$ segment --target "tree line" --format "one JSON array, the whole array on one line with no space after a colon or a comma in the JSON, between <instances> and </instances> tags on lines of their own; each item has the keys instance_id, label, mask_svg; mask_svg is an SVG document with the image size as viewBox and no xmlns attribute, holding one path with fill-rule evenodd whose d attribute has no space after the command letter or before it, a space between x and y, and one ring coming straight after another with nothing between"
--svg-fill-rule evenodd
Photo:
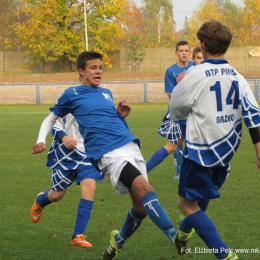
<instances>
[{"instance_id":1,"label":"tree line","mask_svg":"<svg viewBox=\"0 0 260 260\"><path fill-rule=\"evenodd\" d=\"M77 55L85 49L99 51L104 55L105 66L110 67L108 53L124 48L128 49L127 59L134 62L143 60L145 54L144 49L148 48L173 47L180 40L187 40L192 47L199 44L196 35L198 29L205 21L216 19L230 27L233 33L233 38L231 46L239 46L260 45L260 0L244 0L242 7L235 4L230 0L223 1L211 0L204 0L193 13L191 17L185 20L182 33L176 32L172 0L142 0L142 6L137 6L130 0L4 0L0 0L1 15L0 20L0 51L17 51L31 55L31 65L44 61L53 61L74 62ZM86 46L85 35L87 35L88 46Z\"/></svg>"}]
</instances>

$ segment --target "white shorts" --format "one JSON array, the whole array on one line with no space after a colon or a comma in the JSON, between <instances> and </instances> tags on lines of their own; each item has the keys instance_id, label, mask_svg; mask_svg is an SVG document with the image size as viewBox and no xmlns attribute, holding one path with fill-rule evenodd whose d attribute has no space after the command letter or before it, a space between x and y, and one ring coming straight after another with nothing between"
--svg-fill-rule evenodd
<instances>
[{"instance_id":1,"label":"white shorts","mask_svg":"<svg viewBox=\"0 0 260 260\"><path fill-rule=\"evenodd\" d=\"M122 194L129 193L128 189L119 179L121 172L125 165L129 162L138 169L147 181L148 181L146 166L146 163L141 153L138 145L134 142L130 142L125 145L106 154L101 157L98 161L98 166L101 171L102 172L110 176L111 183L116 189L117 193Z\"/></svg>"}]
</instances>

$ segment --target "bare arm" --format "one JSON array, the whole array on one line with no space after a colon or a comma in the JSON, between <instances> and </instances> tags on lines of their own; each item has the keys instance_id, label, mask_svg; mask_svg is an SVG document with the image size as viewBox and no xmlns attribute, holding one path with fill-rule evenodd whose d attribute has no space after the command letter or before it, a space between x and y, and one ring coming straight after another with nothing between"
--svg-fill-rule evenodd
<instances>
[{"instance_id":1,"label":"bare arm","mask_svg":"<svg viewBox=\"0 0 260 260\"><path fill-rule=\"evenodd\" d=\"M256 152L256 162L258 170L260 170L260 142L259 142L255 144L254 144Z\"/></svg>"},{"instance_id":2,"label":"bare arm","mask_svg":"<svg viewBox=\"0 0 260 260\"><path fill-rule=\"evenodd\" d=\"M249 128L249 133L251 137L251 139L255 147L256 155L256 161L257 167L260 171L260 134L259 127L252 127L254 128Z\"/></svg>"}]
</instances>

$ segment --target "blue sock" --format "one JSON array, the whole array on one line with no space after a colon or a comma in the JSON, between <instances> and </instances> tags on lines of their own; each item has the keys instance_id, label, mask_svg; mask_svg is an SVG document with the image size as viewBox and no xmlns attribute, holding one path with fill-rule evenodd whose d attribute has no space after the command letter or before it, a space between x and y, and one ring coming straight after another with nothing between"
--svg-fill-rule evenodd
<instances>
[{"instance_id":1,"label":"blue sock","mask_svg":"<svg viewBox=\"0 0 260 260\"><path fill-rule=\"evenodd\" d=\"M162 148L156 151L148 161L146 164L147 170L147 174L150 171L162 162L169 154L167 150L163 147Z\"/></svg>"},{"instance_id":2,"label":"blue sock","mask_svg":"<svg viewBox=\"0 0 260 260\"><path fill-rule=\"evenodd\" d=\"M209 248L219 252L214 253L217 259L218 258L225 258L228 254L228 248L224 242L223 242L219 236L216 228L213 223L205 213L201 210L198 211L186 217L186 221L188 221L191 226L196 230L196 232L205 243L208 247Z\"/></svg>"},{"instance_id":3,"label":"blue sock","mask_svg":"<svg viewBox=\"0 0 260 260\"><path fill-rule=\"evenodd\" d=\"M180 173L181 166L183 161L183 149L182 145L178 145L176 150L173 154L174 160L176 171L176 175Z\"/></svg>"},{"instance_id":4,"label":"blue sock","mask_svg":"<svg viewBox=\"0 0 260 260\"><path fill-rule=\"evenodd\" d=\"M76 237L76 235L81 234L82 234L85 232L88 222L90 218L93 205L93 201L82 199L81 198L78 208L78 214L77 214L75 226L73 236L72 234L72 239Z\"/></svg>"},{"instance_id":5,"label":"blue sock","mask_svg":"<svg viewBox=\"0 0 260 260\"><path fill-rule=\"evenodd\" d=\"M173 245L173 239L176 233L176 232L171 221L168 216L163 207L159 204L157 196L154 190L142 196L141 199L147 214L150 218L166 235L170 240L170 241Z\"/></svg>"},{"instance_id":6,"label":"blue sock","mask_svg":"<svg viewBox=\"0 0 260 260\"><path fill-rule=\"evenodd\" d=\"M181 223L180 226L179 230L184 232L186 233L190 233L192 229L192 227L189 223L186 218L184 218ZM203 212L205 212L208 205L210 201L209 199L199 199L198 201L198 205Z\"/></svg>"},{"instance_id":7,"label":"blue sock","mask_svg":"<svg viewBox=\"0 0 260 260\"><path fill-rule=\"evenodd\" d=\"M118 248L122 248L127 239L139 228L142 222L142 221L146 216L146 215L138 213L134 208L131 208L128 213L125 221L121 229L115 239Z\"/></svg>"},{"instance_id":8,"label":"blue sock","mask_svg":"<svg viewBox=\"0 0 260 260\"><path fill-rule=\"evenodd\" d=\"M50 190L51 189L47 190L46 190L43 195L40 195L37 199L37 203L38 203L40 207L44 207L52 203L53 202L48 199L48 194Z\"/></svg>"}]
</instances>

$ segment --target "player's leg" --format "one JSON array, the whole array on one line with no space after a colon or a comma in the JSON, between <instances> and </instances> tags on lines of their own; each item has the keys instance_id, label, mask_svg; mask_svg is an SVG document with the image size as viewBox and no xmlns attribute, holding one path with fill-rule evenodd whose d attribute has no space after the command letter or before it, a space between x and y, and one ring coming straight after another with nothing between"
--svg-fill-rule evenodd
<instances>
[{"instance_id":1,"label":"player's leg","mask_svg":"<svg viewBox=\"0 0 260 260\"><path fill-rule=\"evenodd\" d=\"M186 125L180 124L175 124L179 127L179 131L181 134L182 138L179 138L178 141L178 145L175 150L173 154L173 156L176 172L174 178L175 179L179 179L180 175L181 167L183 160L183 143L186 137Z\"/></svg>"},{"instance_id":2,"label":"player's leg","mask_svg":"<svg viewBox=\"0 0 260 260\"><path fill-rule=\"evenodd\" d=\"M181 223L178 231L178 235L177 240L178 238L181 242L183 240L187 242L192 236L194 232L193 232L194 230L190 225L187 220L188 219L184 218ZM197 203L198 203L199 208L204 212L205 212L210 202L210 199L198 199ZM230 172L230 165L228 165L227 168L227 176L225 177L228 177ZM217 185L222 185L220 184L219 184Z\"/></svg>"},{"instance_id":3,"label":"player's leg","mask_svg":"<svg viewBox=\"0 0 260 260\"><path fill-rule=\"evenodd\" d=\"M176 171L174 178L175 179L179 179L179 176L181 167L183 160L183 147L182 145L178 145L176 151L173 153L173 157Z\"/></svg>"},{"instance_id":4,"label":"player's leg","mask_svg":"<svg viewBox=\"0 0 260 260\"><path fill-rule=\"evenodd\" d=\"M182 137L182 135L180 126L173 121L168 118L168 112L163 119L163 120L158 130L158 133L163 137L167 139L167 141L166 145L155 152L147 162L146 166L147 168L147 173L149 172L158 165L169 155L175 152L177 148L178 143L182 143L183 142Z\"/></svg>"},{"instance_id":5,"label":"player's leg","mask_svg":"<svg viewBox=\"0 0 260 260\"><path fill-rule=\"evenodd\" d=\"M86 230L91 214L93 206L94 197L96 189L96 181L101 181L104 176L92 166L85 166L77 170L77 183L80 184L81 198L79 203L74 230L72 237L71 243L73 246L92 247L90 243L86 241L86 237L84 234Z\"/></svg>"},{"instance_id":6,"label":"player's leg","mask_svg":"<svg viewBox=\"0 0 260 260\"><path fill-rule=\"evenodd\" d=\"M163 147L161 148L155 152L147 162L146 166L147 168L147 173L149 172L163 161L169 154L169 153L165 147Z\"/></svg>"},{"instance_id":7,"label":"player's leg","mask_svg":"<svg viewBox=\"0 0 260 260\"><path fill-rule=\"evenodd\" d=\"M221 259L225 259L229 254L229 249L222 239L220 237L215 226L208 216L199 208L196 201L191 201L179 196L178 204L181 210L186 217L187 222L196 230L196 232L204 242L212 251L216 257L216 258ZM238 259L234 254L234 259Z\"/></svg>"},{"instance_id":8,"label":"player's leg","mask_svg":"<svg viewBox=\"0 0 260 260\"><path fill-rule=\"evenodd\" d=\"M58 169L53 169L52 172L52 188L38 194L31 208L30 213L30 217L32 221L32 222L37 223L41 220L42 214L43 209L48 205L59 200L64 196L66 192L66 188L72 183L69 179L67 182L67 178L66 175L68 175L69 171L62 171Z\"/></svg>"},{"instance_id":9,"label":"player's leg","mask_svg":"<svg viewBox=\"0 0 260 260\"><path fill-rule=\"evenodd\" d=\"M186 244L190 238L194 235L195 231L189 223L185 217L181 222L180 226L175 239L175 245L178 239L179 243L183 241L186 242L180 247L186 247ZM210 201L209 199L199 199L198 201L198 205L200 209L204 212L205 212Z\"/></svg>"},{"instance_id":10,"label":"player's leg","mask_svg":"<svg viewBox=\"0 0 260 260\"><path fill-rule=\"evenodd\" d=\"M167 236L173 243L173 238L176 233L171 222L163 208L159 203L156 195L152 187L147 180L146 165L144 160L137 145L131 142L123 147L107 154L99 161L98 165L101 170L106 169L106 173L110 174L110 179L113 186L116 187L118 193L125 193L130 191L133 207L128 213L124 224L120 231L113 230L110 236L110 245L103 255L103 260L110 260L115 258L118 251L126 241L141 224L141 222L147 214L153 221ZM138 225L133 231L129 230L136 224ZM116 240L118 242L117 246Z\"/></svg>"},{"instance_id":11,"label":"player's leg","mask_svg":"<svg viewBox=\"0 0 260 260\"><path fill-rule=\"evenodd\" d=\"M111 232L110 237L110 245L104 253L103 256L103 260L110 260L114 259L119 251L123 246L126 241L137 229L141 224L143 219L148 215L155 224L165 233L173 244L173 239L176 233L170 220L163 208L159 203L156 195L151 185L147 181L136 167L129 163L124 166L119 179L130 191L133 206L128 213L125 221L120 231L115 230Z\"/></svg>"},{"instance_id":12,"label":"player's leg","mask_svg":"<svg viewBox=\"0 0 260 260\"><path fill-rule=\"evenodd\" d=\"M145 169L142 169L139 165L139 169L130 163L127 163L124 167L121 173L120 177L120 181L133 193L131 197L132 199L133 206L137 211L141 212L145 212L150 218L166 235L170 240L171 243L173 243L173 238L176 232L173 227L173 225L167 214L162 206L160 205L156 194L152 187L144 176L146 176ZM142 170L145 175L141 174L140 170Z\"/></svg>"},{"instance_id":13,"label":"player's leg","mask_svg":"<svg viewBox=\"0 0 260 260\"><path fill-rule=\"evenodd\" d=\"M194 228L196 232L210 249L216 249L212 251L218 259L225 259L229 253L229 249L220 237L214 224L198 205L197 198L214 198L219 197L219 192L217 187L221 187L225 180L227 174L226 167L204 167L184 157L184 160L179 181L178 192L179 194L178 205L185 216L185 220L188 225ZM178 243L178 240L176 244L179 253L183 253L181 246L184 243ZM207 199L201 205L205 210L207 206ZM233 259L237 259L235 254Z\"/></svg>"},{"instance_id":14,"label":"player's leg","mask_svg":"<svg viewBox=\"0 0 260 260\"><path fill-rule=\"evenodd\" d=\"M139 196L134 192L133 191L129 191L132 201L137 201L137 198L139 198L139 205L136 203L127 213L125 221L123 225L119 231L115 236L115 242L117 246L118 249L121 249L126 241L141 225L143 220L147 215L144 209L141 201Z\"/></svg>"}]
</instances>

